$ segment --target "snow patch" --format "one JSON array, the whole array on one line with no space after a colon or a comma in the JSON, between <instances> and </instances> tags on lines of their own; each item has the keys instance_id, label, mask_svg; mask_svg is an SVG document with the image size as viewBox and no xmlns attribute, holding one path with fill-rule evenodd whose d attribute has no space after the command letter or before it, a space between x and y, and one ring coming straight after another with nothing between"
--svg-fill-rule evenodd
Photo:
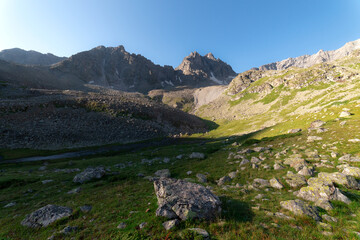
<instances>
[{"instance_id":1,"label":"snow patch","mask_svg":"<svg viewBox=\"0 0 360 240\"><path fill-rule=\"evenodd\" d=\"M211 72L210 80L211 80L221 85L223 84L223 82L219 80L214 76L213 72Z\"/></svg>"}]
</instances>

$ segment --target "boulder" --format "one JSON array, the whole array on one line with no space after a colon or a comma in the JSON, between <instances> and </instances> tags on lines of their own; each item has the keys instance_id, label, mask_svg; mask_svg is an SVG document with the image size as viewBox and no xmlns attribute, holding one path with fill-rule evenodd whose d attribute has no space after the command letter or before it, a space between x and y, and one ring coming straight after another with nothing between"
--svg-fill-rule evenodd
<instances>
[{"instance_id":1,"label":"boulder","mask_svg":"<svg viewBox=\"0 0 360 240\"><path fill-rule=\"evenodd\" d=\"M297 157L293 158L288 158L284 160L284 164L286 165L290 165L290 167L293 167L296 171L300 171L303 168L307 166L307 164L305 160L301 158Z\"/></svg>"},{"instance_id":2,"label":"boulder","mask_svg":"<svg viewBox=\"0 0 360 240\"><path fill-rule=\"evenodd\" d=\"M309 178L308 181L309 186L305 187L302 187L298 192L297 196L309 201L317 202L319 200L326 200L324 201L336 200L341 201L348 204L350 203L350 201L346 196L342 194L340 190L334 186L332 182L322 178Z\"/></svg>"},{"instance_id":3,"label":"boulder","mask_svg":"<svg viewBox=\"0 0 360 240\"><path fill-rule=\"evenodd\" d=\"M360 189L360 185L356 179L352 176L346 175L342 173L337 172L331 173L322 172L318 174L318 178L320 178L324 179L329 182L334 183L341 185L343 185L348 188L350 189L354 189L358 190Z\"/></svg>"},{"instance_id":4,"label":"boulder","mask_svg":"<svg viewBox=\"0 0 360 240\"><path fill-rule=\"evenodd\" d=\"M72 212L72 209L66 207L54 205L49 204L49 205L43 207L37 210L26 216L24 220L21 223L21 225L33 228L45 227L58 220L62 218L71 216Z\"/></svg>"},{"instance_id":5,"label":"boulder","mask_svg":"<svg viewBox=\"0 0 360 240\"><path fill-rule=\"evenodd\" d=\"M232 171L234 172L231 172L227 175L232 179L234 179L236 177L237 173L236 171Z\"/></svg>"},{"instance_id":6,"label":"boulder","mask_svg":"<svg viewBox=\"0 0 360 240\"><path fill-rule=\"evenodd\" d=\"M171 174L169 170L170 169L162 169L160 170L159 170L155 172L155 176L159 177L163 177L168 178L172 175Z\"/></svg>"},{"instance_id":7,"label":"boulder","mask_svg":"<svg viewBox=\"0 0 360 240\"><path fill-rule=\"evenodd\" d=\"M264 179L256 178L255 180L254 178L253 185L253 186L259 188L270 187L270 185L269 181Z\"/></svg>"},{"instance_id":8,"label":"boulder","mask_svg":"<svg viewBox=\"0 0 360 240\"><path fill-rule=\"evenodd\" d=\"M314 168L312 167L308 167L307 166L303 167L299 172L298 170L298 174L305 176L313 176L314 174Z\"/></svg>"},{"instance_id":9,"label":"boulder","mask_svg":"<svg viewBox=\"0 0 360 240\"><path fill-rule=\"evenodd\" d=\"M179 224L180 221L178 219L175 219L167 221L162 224L165 229L165 230L169 230L173 228L174 227Z\"/></svg>"},{"instance_id":10,"label":"boulder","mask_svg":"<svg viewBox=\"0 0 360 240\"><path fill-rule=\"evenodd\" d=\"M180 218L181 220L194 219L204 219L208 220L213 219L218 216L221 211L221 203L218 197L215 195L208 189L203 186L198 184L170 178L161 178L154 181L154 186L159 206L156 212L156 216L163 216L171 219Z\"/></svg>"},{"instance_id":11,"label":"boulder","mask_svg":"<svg viewBox=\"0 0 360 240\"><path fill-rule=\"evenodd\" d=\"M347 166L349 167L345 167L342 172L342 173L346 175L351 176L358 178L360 178L360 168L356 167Z\"/></svg>"},{"instance_id":12,"label":"boulder","mask_svg":"<svg viewBox=\"0 0 360 240\"><path fill-rule=\"evenodd\" d=\"M280 183L278 179L274 178L273 178L269 180L271 187L278 189L282 189L284 186Z\"/></svg>"},{"instance_id":13,"label":"boulder","mask_svg":"<svg viewBox=\"0 0 360 240\"><path fill-rule=\"evenodd\" d=\"M245 159L244 159L241 161L239 166L245 165L245 164L249 163L249 160Z\"/></svg>"},{"instance_id":14,"label":"boulder","mask_svg":"<svg viewBox=\"0 0 360 240\"><path fill-rule=\"evenodd\" d=\"M310 124L310 128L318 128L322 127L325 123L325 122L320 120L316 120L314 121Z\"/></svg>"},{"instance_id":15,"label":"boulder","mask_svg":"<svg viewBox=\"0 0 360 240\"><path fill-rule=\"evenodd\" d=\"M351 113L347 111L342 111L339 116L340 118L347 117L351 116Z\"/></svg>"},{"instance_id":16,"label":"boulder","mask_svg":"<svg viewBox=\"0 0 360 240\"><path fill-rule=\"evenodd\" d=\"M102 178L105 174L106 173L104 167L98 167L92 168L94 167L88 167L82 172L76 175L73 180L74 183L80 183L82 184L86 182L90 181L94 179L98 179Z\"/></svg>"},{"instance_id":17,"label":"boulder","mask_svg":"<svg viewBox=\"0 0 360 240\"><path fill-rule=\"evenodd\" d=\"M286 180L286 181L291 187L296 188L306 185L307 182L305 177L301 175L297 174L292 173L294 172L288 171L287 175L284 177Z\"/></svg>"},{"instance_id":18,"label":"boulder","mask_svg":"<svg viewBox=\"0 0 360 240\"><path fill-rule=\"evenodd\" d=\"M296 200L292 200L284 201L280 202L281 207L282 207L292 212L296 215L301 215L299 216L306 215L312 218L317 221L321 221L321 217L320 217L318 212L316 208L308 204L301 200L297 199Z\"/></svg>"}]
</instances>

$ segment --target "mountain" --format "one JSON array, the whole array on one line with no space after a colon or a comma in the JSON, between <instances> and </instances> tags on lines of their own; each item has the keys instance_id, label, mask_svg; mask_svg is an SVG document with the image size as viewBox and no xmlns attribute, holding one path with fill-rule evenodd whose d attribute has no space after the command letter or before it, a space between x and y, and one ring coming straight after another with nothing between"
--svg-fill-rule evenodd
<instances>
[{"instance_id":1,"label":"mountain","mask_svg":"<svg viewBox=\"0 0 360 240\"><path fill-rule=\"evenodd\" d=\"M182 62L175 70L181 71L185 77L190 77L200 80L198 81L212 80L215 84L219 85L228 84L236 75L231 66L227 64L221 60L214 57L212 53L209 53L202 57L198 52L194 51L188 56L184 58Z\"/></svg>"},{"instance_id":2,"label":"mountain","mask_svg":"<svg viewBox=\"0 0 360 240\"><path fill-rule=\"evenodd\" d=\"M20 64L25 65L35 65L48 66L57 63L66 59L65 57L59 57L52 54L51 53L43 54L32 50L28 51L22 49L16 48L12 48L14 49L10 49L2 50L0 53L0 59L8 62Z\"/></svg>"},{"instance_id":3,"label":"mountain","mask_svg":"<svg viewBox=\"0 0 360 240\"><path fill-rule=\"evenodd\" d=\"M172 89L178 86L200 87L205 86L223 84L227 84L236 74L231 67L219 59L215 59L211 53L205 56L201 56L195 52L186 57L177 69L170 66L162 66L154 64L153 62L138 54L131 54L125 50L124 46L114 47L108 47L100 46L89 50L76 54L65 60L52 66L51 69L57 71L74 75L86 83L103 86L124 91L146 93L151 90L156 89Z\"/></svg>"},{"instance_id":4,"label":"mountain","mask_svg":"<svg viewBox=\"0 0 360 240\"><path fill-rule=\"evenodd\" d=\"M349 55L353 51L360 48L360 39L352 42L347 42L344 46L336 50L329 51L325 51L321 50L315 54L311 55L307 55L301 56L294 58L289 58L281 61L267 64L258 68L265 71L270 70L283 70L293 66L296 67L303 68L310 67L314 65L319 63L332 61Z\"/></svg>"}]
</instances>

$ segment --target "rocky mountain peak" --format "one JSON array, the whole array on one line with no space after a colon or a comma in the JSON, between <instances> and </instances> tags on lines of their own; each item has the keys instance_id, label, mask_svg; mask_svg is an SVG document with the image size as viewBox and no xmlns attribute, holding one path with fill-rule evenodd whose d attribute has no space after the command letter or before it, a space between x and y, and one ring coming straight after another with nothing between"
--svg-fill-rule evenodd
<instances>
[{"instance_id":1,"label":"rocky mountain peak","mask_svg":"<svg viewBox=\"0 0 360 240\"><path fill-rule=\"evenodd\" d=\"M216 60L212 53L210 51L209 53L205 55L205 57L212 60Z\"/></svg>"},{"instance_id":2,"label":"rocky mountain peak","mask_svg":"<svg viewBox=\"0 0 360 240\"><path fill-rule=\"evenodd\" d=\"M48 66L59 62L66 59L65 57L59 57L54 55L50 53L44 54L31 50L27 51L19 48L14 48L12 49L8 49L0 51L0 59L8 62L13 63L24 65L35 65Z\"/></svg>"}]
</instances>

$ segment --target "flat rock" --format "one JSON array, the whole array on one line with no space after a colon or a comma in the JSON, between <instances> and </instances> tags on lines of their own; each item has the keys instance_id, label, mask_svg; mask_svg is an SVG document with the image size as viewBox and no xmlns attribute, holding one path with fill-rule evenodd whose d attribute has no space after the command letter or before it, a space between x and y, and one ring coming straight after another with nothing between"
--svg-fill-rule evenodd
<instances>
[{"instance_id":1,"label":"flat rock","mask_svg":"<svg viewBox=\"0 0 360 240\"><path fill-rule=\"evenodd\" d=\"M98 179L102 178L105 174L106 173L104 167L98 167L92 168L94 167L88 167L82 172L76 175L73 180L74 183L80 183L82 184L86 182L90 181L94 179Z\"/></svg>"},{"instance_id":2,"label":"flat rock","mask_svg":"<svg viewBox=\"0 0 360 240\"><path fill-rule=\"evenodd\" d=\"M33 228L45 227L54 222L62 218L71 216L72 212L72 209L66 207L54 205L49 204L49 205L43 207L37 210L26 216L24 220L21 223L21 225Z\"/></svg>"},{"instance_id":3,"label":"flat rock","mask_svg":"<svg viewBox=\"0 0 360 240\"><path fill-rule=\"evenodd\" d=\"M156 212L156 216L163 216L170 219L179 218L182 220L197 218L195 219L214 219L221 211L221 203L218 197L211 192L210 190L199 184L168 178L162 178L154 181L155 192L158 200L158 208Z\"/></svg>"},{"instance_id":4,"label":"flat rock","mask_svg":"<svg viewBox=\"0 0 360 240\"><path fill-rule=\"evenodd\" d=\"M316 208L312 206L311 206L303 201L298 199L294 200L292 200L284 201L280 202L281 207L282 207L292 212L296 215L306 215L312 218L317 221L321 221L321 217L320 217L318 212Z\"/></svg>"},{"instance_id":5,"label":"flat rock","mask_svg":"<svg viewBox=\"0 0 360 240\"><path fill-rule=\"evenodd\" d=\"M301 175L297 174L292 173L294 172L288 171L287 175L284 177L286 180L286 181L291 187L296 188L306 185L307 182L305 177Z\"/></svg>"}]
</instances>

